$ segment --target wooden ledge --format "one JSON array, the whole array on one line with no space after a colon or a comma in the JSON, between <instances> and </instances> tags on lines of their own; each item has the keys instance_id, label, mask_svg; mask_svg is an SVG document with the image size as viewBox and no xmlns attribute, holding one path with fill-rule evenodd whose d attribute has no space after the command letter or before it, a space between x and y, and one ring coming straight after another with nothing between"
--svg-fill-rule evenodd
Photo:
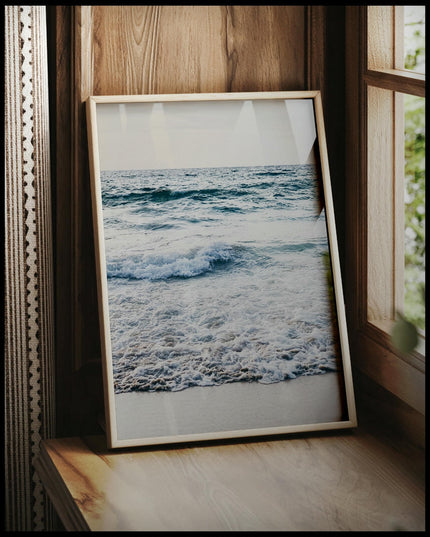
<instances>
[{"instance_id":1,"label":"wooden ledge","mask_svg":"<svg viewBox=\"0 0 430 537\"><path fill-rule=\"evenodd\" d=\"M240 443L183 446L179 447L108 450L102 436L57 439L42 441L37 470L65 528L71 531L215 531L271 531L356 531L425 530L424 474L417 473L400 452L370 435L358 430Z\"/></svg>"}]
</instances>

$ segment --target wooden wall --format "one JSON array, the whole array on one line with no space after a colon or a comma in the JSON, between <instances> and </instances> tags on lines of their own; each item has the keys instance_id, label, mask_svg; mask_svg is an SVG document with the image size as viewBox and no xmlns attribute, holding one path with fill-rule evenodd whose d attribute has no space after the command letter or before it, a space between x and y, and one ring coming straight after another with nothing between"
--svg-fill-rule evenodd
<instances>
[{"instance_id":1,"label":"wooden wall","mask_svg":"<svg viewBox=\"0 0 430 537\"><path fill-rule=\"evenodd\" d=\"M333 45L334 36L343 37L335 22L342 19L342 8L318 6L48 6L50 66L52 158L55 201L57 399L57 434L61 436L94 432L97 413L102 411L102 394L94 254L84 101L90 95L255 91L319 89L323 92L329 152L332 145L337 155L331 162L335 206L342 213L343 202L342 131L342 63L331 69L326 68L327 50L335 61L339 60L339 47ZM334 31L326 33L326 20ZM331 85L327 74L338 81ZM334 120L327 122L332 111ZM343 234L338 232L341 246Z\"/></svg>"}]
</instances>

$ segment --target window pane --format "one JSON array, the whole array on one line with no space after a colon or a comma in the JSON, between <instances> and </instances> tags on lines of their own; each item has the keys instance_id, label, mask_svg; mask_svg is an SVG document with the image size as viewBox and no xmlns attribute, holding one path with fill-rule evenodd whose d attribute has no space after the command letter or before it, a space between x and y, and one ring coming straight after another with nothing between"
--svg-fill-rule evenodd
<instances>
[{"instance_id":1,"label":"window pane","mask_svg":"<svg viewBox=\"0 0 430 537\"><path fill-rule=\"evenodd\" d=\"M404 95L405 123L405 297L404 312L407 319L424 332L425 326L425 195L425 99L409 95Z\"/></svg>"},{"instance_id":2,"label":"window pane","mask_svg":"<svg viewBox=\"0 0 430 537\"><path fill-rule=\"evenodd\" d=\"M404 6L404 53L405 69L412 70L419 73L425 73L425 6Z\"/></svg>"}]
</instances>

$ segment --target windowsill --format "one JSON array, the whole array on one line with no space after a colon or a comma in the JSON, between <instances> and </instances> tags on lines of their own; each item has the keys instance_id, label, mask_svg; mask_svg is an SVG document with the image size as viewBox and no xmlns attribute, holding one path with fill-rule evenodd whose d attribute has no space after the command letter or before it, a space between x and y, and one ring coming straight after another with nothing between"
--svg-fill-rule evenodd
<instances>
[{"instance_id":1,"label":"windowsill","mask_svg":"<svg viewBox=\"0 0 430 537\"><path fill-rule=\"evenodd\" d=\"M411 352L406 354L401 352L393 347L390 340L390 335L393 329L395 322L394 320L373 320L369 322L369 326L376 331L375 336L377 336L379 342L384 342L397 357L402 360L411 365L425 374L425 336L419 333L418 338L418 346Z\"/></svg>"},{"instance_id":2,"label":"windowsill","mask_svg":"<svg viewBox=\"0 0 430 537\"><path fill-rule=\"evenodd\" d=\"M373 434L362 428L350 432L284 437L239 443L190 445L167 449L137 449L107 450L104 436L43 440L36 465L39 476L65 528L70 531L285 531L347 531L353 529L357 531L423 531L425 524L425 495L422 451L400 443L398 437L380 435L381 423Z\"/></svg>"},{"instance_id":3,"label":"windowsill","mask_svg":"<svg viewBox=\"0 0 430 537\"><path fill-rule=\"evenodd\" d=\"M407 355L402 355L394 350L389 340L389 336L386 331L369 322L356 332L351 340L351 347L354 360L354 366L378 384L396 396L402 401L421 414L425 416L425 363L422 356L415 352Z\"/></svg>"}]
</instances>

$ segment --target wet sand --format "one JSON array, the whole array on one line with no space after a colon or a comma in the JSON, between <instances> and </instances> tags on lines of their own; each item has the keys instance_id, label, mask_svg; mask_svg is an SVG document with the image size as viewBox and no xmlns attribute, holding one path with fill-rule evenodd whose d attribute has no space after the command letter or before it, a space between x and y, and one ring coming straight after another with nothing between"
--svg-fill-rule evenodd
<instances>
[{"instance_id":1,"label":"wet sand","mask_svg":"<svg viewBox=\"0 0 430 537\"><path fill-rule=\"evenodd\" d=\"M116 416L119 441L133 439L151 439L167 437L196 434L217 433L237 431L334 422L340 421L342 414L342 401L338 373L326 373L320 375L304 376L278 383L267 384L238 382L216 386L190 388L176 392L134 392L115 395Z\"/></svg>"}]
</instances>

